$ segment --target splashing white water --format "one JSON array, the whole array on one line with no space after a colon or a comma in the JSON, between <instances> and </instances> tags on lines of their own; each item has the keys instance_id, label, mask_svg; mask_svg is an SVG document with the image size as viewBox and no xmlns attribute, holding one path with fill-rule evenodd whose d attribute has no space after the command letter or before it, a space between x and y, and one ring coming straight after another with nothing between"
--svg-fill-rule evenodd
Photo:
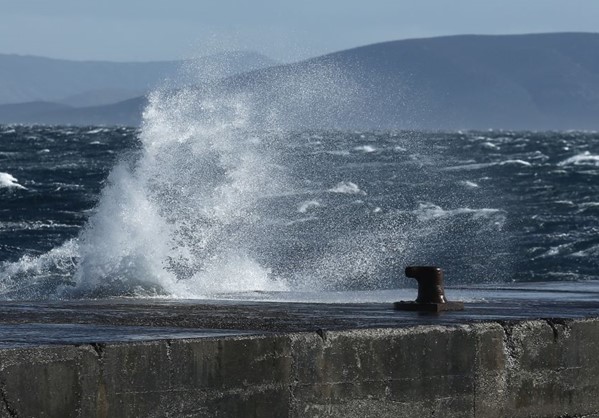
<instances>
[{"instance_id":1,"label":"splashing white water","mask_svg":"<svg viewBox=\"0 0 599 418\"><path fill-rule=\"evenodd\" d=\"M583 153L570 157L565 160L558 163L558 166L579 165L590 165L599 166L599 155L592 154L588 151L584 151Z\"/></svg>"},{"instance_id":2,"label":"splashing white water","mask_svg":"<svg viewBox=\"0 0 599 418\"><path fill-rule=\"evenodd\" d=\"M269 276L269 271L253 261L248 252L253 241L264 237L256 237L256 225L261 215L254 205L264 194L274 194L280 185L272 179L270 157L247 139L248 106L243 97L205 97L189 89L176 92L154 93L145 112L141 140L143 144L142 156L133 163L123 163L113 170L109 178L109 186L104 191L95 215L91 218L80 239L80 261L75 277L77 291L94 292L104 288L109 293L154 292L183 297L198 297L220 292L284 289L285 284Z\"/></svg>"},{"instance_id":3,"label":"splashing white water","mask_svg":"<svg viewBox=\"0 0 599 418\"><path fill-rule=\"evenodd\" d=\"M344 181L337 184L337 185L330 189L328 191L332 193L349 194L365 194L365 192L360 189L359 186L354 183L348 181Z\"/></svg>"},{"instance_id":4,"label":"splashing white water","mask_svg":"<svg viewBox=\"0 0 599 418\"><path fill-rule=\"evenodd\" d=\"M154 91L145 110L140 138L143 147L138 155L121 161L111 172L98 204L78 238L39 257L25 257L18 262L0 266L5 295L10 294L18 298L131 296L208 297L219 293L287 290L289 285L283 279L275 277L269 268L256 260L252 251L257 244L270 240L268 229L261 227L265 213L258 203L265 197L279 194L285 188L285 175L275 161L268 133L274 130L281 134L284 128L293 127L313 117L316 102L324 111L318 113L319 122L342 103L349 105L347 86L342 83L343 78L328 67L309 67L299 74L274 73L272 77L279 77L276 88L230 91L216 83L205 87ZM18 291L25 288L33 288L26 293ZM337 100L341 93L345 100Z\"/></svg>"},{"instance_id":5,"label":"splashing white water","mask_svg":"<svg viewBox=\"0 0 599 418\"><path fill-rule=\"evenodd\" d=\"M10 174L8 173L0 172L0 188L6 188L10 189L12 188L26 190L26 188L20 184L18 182L16 178Z\"/></svg>"}]
</instances>

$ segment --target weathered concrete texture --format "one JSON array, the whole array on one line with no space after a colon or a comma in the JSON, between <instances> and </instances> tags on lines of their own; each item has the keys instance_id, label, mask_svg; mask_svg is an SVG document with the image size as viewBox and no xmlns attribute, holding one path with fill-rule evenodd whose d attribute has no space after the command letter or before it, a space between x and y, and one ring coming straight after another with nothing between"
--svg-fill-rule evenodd
<instances>
[{"instance_id":1,"label":"weathered concrete texture","mask_svg":"<svg viewBox=\"0 0 599 418\"><path fill-rule=\"evenodd\" d=\"M383 417L504 417L593 416L599 412L599 319L573 319L565 321L531 320L508 323L495 322L442 326L427 325L399 328L348 330L232 336L143 342L5 348L0 351L0 415L8 417Z\"/></svg>"}]
</instances>

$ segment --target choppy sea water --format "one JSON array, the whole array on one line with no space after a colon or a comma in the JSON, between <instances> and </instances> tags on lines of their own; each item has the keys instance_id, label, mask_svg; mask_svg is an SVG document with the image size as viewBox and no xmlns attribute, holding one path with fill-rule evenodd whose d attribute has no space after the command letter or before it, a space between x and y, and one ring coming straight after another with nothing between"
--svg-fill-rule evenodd
<instances>
[{"instance_id":1,"label":"choppy sea water","mask_svg":"<svg viewBox=\"0 0 599 418\"><path fill-rule=\"evenodd\" d=\"M261 132L227 128L226 132L165 132L150 126L141 131L129 128L0 126L0 298L33 298L127 296L206 297L234 292L271 291L379 290L409 285L402 275L405 264L432 264L444 267L448 285L541 281L588 281L599 277L599 134L579 132L546 133L526 132L343 132L339 131Z\"/></svg>"}]
</instances>

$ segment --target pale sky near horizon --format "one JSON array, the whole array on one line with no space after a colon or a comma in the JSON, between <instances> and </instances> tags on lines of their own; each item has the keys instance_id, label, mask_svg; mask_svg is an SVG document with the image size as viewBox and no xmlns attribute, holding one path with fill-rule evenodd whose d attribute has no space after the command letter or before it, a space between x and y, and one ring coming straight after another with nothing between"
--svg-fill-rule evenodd
<instances>
[{"instance_id":1,"label":"pale sky near horizon","mask_svg":"<svg viewBox=\"0 0 599 418\"><path fill-rule=\"evenodd\" d=\"M274 0L223 0L219 1L169 0L105 0L93 2L89 0L0 0L0 53L14 53L83 60L140 61L187 58L227 50L255 50L283 62L377 42L400 39L459 34L501 34L551 32L599 32L599 0L371 0L367 2L352 0L310 0L296 1Z\"/></svg>"}]
</instances>

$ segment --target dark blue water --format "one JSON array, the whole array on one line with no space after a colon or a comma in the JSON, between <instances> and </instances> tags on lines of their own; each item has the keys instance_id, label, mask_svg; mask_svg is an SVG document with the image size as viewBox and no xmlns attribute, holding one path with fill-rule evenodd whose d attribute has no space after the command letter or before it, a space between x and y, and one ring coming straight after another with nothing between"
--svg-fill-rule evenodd
<instances>
[{"instance_id":1,"label":"dark blue water","mask_svg":"<svg viewBox=\"0 0 599 418\"><path fill-rule=\"evenodd\" d=\"M398 279L405 264L429 263L444 266L449 284L525 281L565 281L599 279L599 133L471 132L425 133L403 132L240 132L233 163L227 146L198 152L196 142L181 150L180 141L151 152L154 143L130 128L97 128L0 126L0 179L0 295L13 298L44 298L69 295L64 289L84 287L87 295L172 295L183 285L189 297L236 289L235 277L240 277L240 290L252 290L258 267L265 278L255 279L255 290L290 289L382 289L403 285ZM81 267L82 260L90 260L91 253L102 257ZM122 169L107 177L117 163ZM93 227L83 227L94 214ZM87 282L86 274L95 276L93 282ZM164 167L153 172L152 163Z\"/></svg>"}]
</instances>

